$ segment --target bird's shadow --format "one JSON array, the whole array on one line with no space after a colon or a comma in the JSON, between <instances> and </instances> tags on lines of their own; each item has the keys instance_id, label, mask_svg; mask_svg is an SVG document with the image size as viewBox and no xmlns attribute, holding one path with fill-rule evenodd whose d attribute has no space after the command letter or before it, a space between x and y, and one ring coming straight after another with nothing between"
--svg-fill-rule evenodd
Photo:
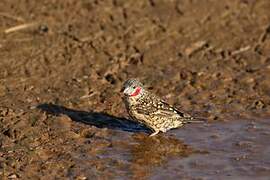
<instances>
[{"instance_id":1,"label":"bird's shadow","mask_svg":"<svg viewBox=\"0 0 270 180\"><path fill-rule=\"evenodd\" d=\"M62 114L65 115L69 116L73 121L79 122L91 125L99 128L118 129L123 131L134 132L144 132L148 133L152 132L146 127L142 124L126 119L127 118L117 117L113 116L106 113L94 112L89 112L71 109L59 105L47 103L37 105L37 109L41 109L40 110L53 115L58 116Z\"/></svg>"}]
</instances>

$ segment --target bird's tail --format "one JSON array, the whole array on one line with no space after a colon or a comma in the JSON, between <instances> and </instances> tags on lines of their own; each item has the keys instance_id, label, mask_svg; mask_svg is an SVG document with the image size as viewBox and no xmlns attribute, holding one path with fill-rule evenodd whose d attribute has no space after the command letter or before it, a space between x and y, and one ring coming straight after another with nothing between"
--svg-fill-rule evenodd
<instances>
[{"instance_id":1,"label":"bird's tail","mask_svg":"<svg viewBox=\"0 0 270 180\"><path fill-rule=\"evenodd\" d=\"M207 119L202 117L194 117L188 116L190 117L186 117L184 121L186 123L202 123L207 121Z\"/></svg>"}]
</instances>

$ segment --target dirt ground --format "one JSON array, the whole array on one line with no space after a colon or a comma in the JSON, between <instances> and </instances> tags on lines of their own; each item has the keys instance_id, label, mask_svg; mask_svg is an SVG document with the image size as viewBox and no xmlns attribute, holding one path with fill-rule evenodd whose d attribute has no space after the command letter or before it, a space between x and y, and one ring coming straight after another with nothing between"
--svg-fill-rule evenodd
<instances>
[{"instance_id":1,"label":"dirt ground","mask_svg":"<svg viewBox=\"0 0 270 180\"><path fill-rule=\"evenodd\" d=\"M161 179L239 179L268 179L270 174L270 134L270 0L144 0L140 1L128 0L47 0L39 1L17 0L0 0L0 7L0 177L4 179ZM150 90L177 107L196 116L207 118L207 123L189 125L152 138L148 137L149 130L143 126L129 120L119 93L122 83L131 76L140 79Z\"/></svg>"}]
</instances>

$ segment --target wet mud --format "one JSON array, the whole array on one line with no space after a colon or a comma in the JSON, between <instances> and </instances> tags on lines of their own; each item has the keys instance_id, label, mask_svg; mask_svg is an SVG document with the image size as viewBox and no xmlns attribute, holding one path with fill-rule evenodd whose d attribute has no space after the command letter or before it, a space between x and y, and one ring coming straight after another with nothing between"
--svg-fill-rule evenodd
<instances>
[{"instance_id":1,"label":"wet mud","mask_svg":"<svg viewBox=\"0 0 270 180\"><path fill-rule=\"evenodd\" d=\"M1 0L0 6L0 179L194 179L269 179L270 173L270 74L270 4L268 0L249 1L243 0L231 1L189 0L151 0L147 1L117 0L83 1L69 0L53 1ZM130 120L126 112L119 92L124 81L132 77L136 77L146 84L147 88L178 108L195 116L206 119L204 123L189 124L183 128L174 130L149 138L150 131L144 126Z\"/></svg>"}]
</instances>

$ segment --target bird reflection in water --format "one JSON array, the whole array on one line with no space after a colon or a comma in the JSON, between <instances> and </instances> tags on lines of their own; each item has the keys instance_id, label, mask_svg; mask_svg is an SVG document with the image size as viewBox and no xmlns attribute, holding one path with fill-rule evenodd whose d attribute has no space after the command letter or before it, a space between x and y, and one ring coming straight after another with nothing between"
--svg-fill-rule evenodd
<instances>
[{"instance_id":1,"label":"bird reflection in water","mask_svg":"<svg viewBox=\"0 0 270 180\"><path fill-rule=\"evenodd\" d=\"M197 152L191 147L183 143L182 141L171 136L159 136L150 138L146 135L138 134L133 137L135 143L131 147L131 164L130 169L133 173L133 177L140 179L148 177L151 173L152 169L156 167L161 167L166 164L169 160L173 158L175 159L187 157L192 154Z\"/></svg>"}]
</instances>

